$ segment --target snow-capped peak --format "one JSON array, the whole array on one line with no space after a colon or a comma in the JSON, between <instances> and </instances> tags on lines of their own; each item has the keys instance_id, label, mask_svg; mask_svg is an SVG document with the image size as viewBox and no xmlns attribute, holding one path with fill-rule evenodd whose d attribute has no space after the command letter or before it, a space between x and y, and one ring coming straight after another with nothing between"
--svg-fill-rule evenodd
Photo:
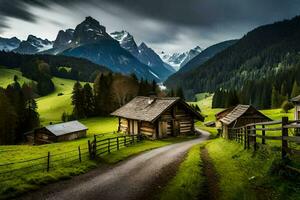
<instances>
[{"instance_id":1,"label":"snow-capped peak","mask_svg":"<svg viewBox=\"0 0 300 200\"><path fill-rule=\"evenodd\" d=\"M166 53L163 51L159 54L161 58L163 61L171 66L176 70L178 70L184 65L200 53L202 52L202 48L198 46L196 46L196 47L190 50L183 53L176 53L170 54Z\"/></svg>"}]
</instances>

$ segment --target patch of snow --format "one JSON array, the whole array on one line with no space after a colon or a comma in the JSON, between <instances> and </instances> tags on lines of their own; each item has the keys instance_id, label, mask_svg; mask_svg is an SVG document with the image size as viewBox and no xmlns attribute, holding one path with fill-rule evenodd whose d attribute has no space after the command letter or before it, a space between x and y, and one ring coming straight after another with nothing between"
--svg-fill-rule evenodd
<instances>
[{"instance_id":1,"label":"patch of snow","mask_svg":"<svg viewBox=\"0 0 300 200\"><path fill-rule=\"evenodd\" d=\"M160 79L158 76L159 75L157 75L153 72L150 70L149 71L150 73L157 78Z\"/></svg>"}]
</instances>

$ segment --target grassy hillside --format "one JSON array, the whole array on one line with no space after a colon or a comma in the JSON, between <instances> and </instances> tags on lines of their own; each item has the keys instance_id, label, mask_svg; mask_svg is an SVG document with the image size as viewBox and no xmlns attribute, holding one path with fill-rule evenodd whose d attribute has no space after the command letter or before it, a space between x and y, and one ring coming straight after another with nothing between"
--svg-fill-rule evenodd
<instances>
[{"instance_id":1,"label":"grassy hillside","mask_svg":"<svg viewBox=\"0 0 300 200\"><path fill-rule=\"evenodd\" d=\"M38 111L40 115L41 123L44 124L49 124L49 122L51 122L56 123L61 121L61 117L63 112L71 113L72 109L71 102L71 95L73 86L75 82L74 80L71 80L54 77L52 80L55 85L55 91L52 93L46 96L37 99Z\"/></svg>"},{"instance_id":2,"label":"grassy hillside","mask_svg":"<svg viewBox=\"0 0 300 200\"><path fill-rule=\"evenodd\" d=\"M0 87L8 87L6 86L12 83L13 83L13 79L16 74L19 78L19 81L22 85L25 82L29 82L33 81L22 76L21 72L17 70L11 69L5 69L0 67Z\"/></svg>"}]
</instances>

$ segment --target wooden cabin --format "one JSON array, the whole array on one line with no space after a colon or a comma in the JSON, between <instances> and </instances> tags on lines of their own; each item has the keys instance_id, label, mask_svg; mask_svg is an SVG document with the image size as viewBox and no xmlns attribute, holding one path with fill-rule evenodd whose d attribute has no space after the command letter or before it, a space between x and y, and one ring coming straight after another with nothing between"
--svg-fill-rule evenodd
<instances>
[{"instance_id":1,"label":"wooden cabin","mask_svg":"<svg viewBox=\"0 0 300 200\"><path fill-rule=\"evenodd\" d=\"M197 120L204 121L204 117L190 106L184 101L179 98L175 97L167 97L163 98L153 97L144 97L140 96L135 98L128 103L111 114L111 115L119 117L119 122L118 131L124 132L131 135L134 134L142 134L148 137L153 139L166 137L171 136L184 135L194 133L194 122Z\"/></svg>"},{"instance_id":2,"label":"wooden cabin","mask_svg":"<svg viewBox=\"0 0 300 200\"><path fill-rule=\"evenodd\" d=\"M235 128L244 126L247 124L263 122L272 121L271 119L260 112L252 106L250 105L237 105L237 106L233 108L231 112L230 112L222 118L221 117L220 121L222 124L222 135L224 138L228 138L228 134L231 128Z\"/></svg>"},{"instance_id":3,"label":"wooden cabin","mask_svg":"<svg viewBox=\"0 0 300 200\"><path fill-rule=\"evenodd\" d=\"M296 120L300 120L300 95L298 96L297 96L289 100L294 104L295 107L294 116L295 121Z\"/></svg>"},{"instance_id":4,"label":"wooden cabin","mask_svg":"<svg viewBox=\"0 0 300 200\"><path fill-rule=\"evenodd\" d=\"M42 128L36 129L33 133L33 135L29 135L27 136L28 140L33 140L33 143L38 145L64 141L68 141L77 139L85 137L87 132L88 128L79 122L77 121L73 121L69 122L52 125L46 126Z\"/></svg>"}]
</instances>

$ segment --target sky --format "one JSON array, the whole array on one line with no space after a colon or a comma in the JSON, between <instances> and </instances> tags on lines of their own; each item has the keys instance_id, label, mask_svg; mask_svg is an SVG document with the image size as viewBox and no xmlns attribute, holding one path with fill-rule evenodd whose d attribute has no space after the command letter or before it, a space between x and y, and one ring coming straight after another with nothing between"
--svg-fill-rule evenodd
<instances>
[{"instance_id":1,"label":"sky","mask_svg":"<svg viewBox=\"0 0 300 200\"><path fill-rule=\"evenodd\" d=\"M130 32L138 43L144 42L158 52L164 51L168 53L181 52L185 51L198 45L202 48L205 48L216 43L227 40L240 38L249 31L261 25L271 23L285 19L289 19L300 14L300 0L83 0L0 0L0 37L11 37L15 36L23 40L30 34L43 38L47 38L51 40L55 40L58 31L62 29L74 28L88 16L91 16L99 21L102 25L106 26L108 32L123 30Z\"/></svg>"}]
</instances>

